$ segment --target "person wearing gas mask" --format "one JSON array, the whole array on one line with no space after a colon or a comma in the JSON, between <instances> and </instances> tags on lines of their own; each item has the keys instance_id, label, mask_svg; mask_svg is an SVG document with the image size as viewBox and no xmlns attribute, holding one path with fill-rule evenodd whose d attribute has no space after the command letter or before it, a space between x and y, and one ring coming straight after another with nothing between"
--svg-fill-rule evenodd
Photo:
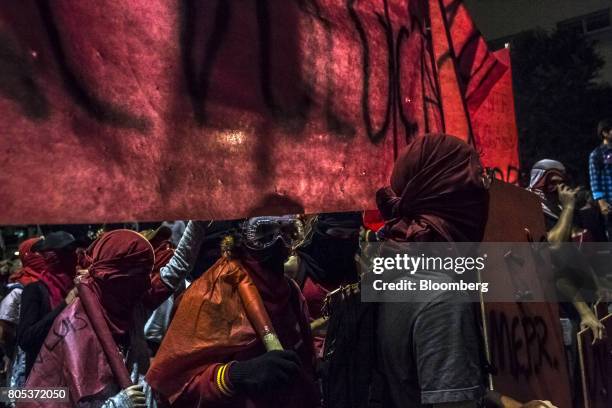
<instances>
[{"instance_id":1,"label":"person wearing gas mask","mask_svg":"<svg viewBox=\"0 0 612 408\"><path fill-rule=\"evenodd\" d=\"M314 354L306 304L296 284L284 274L284 263L294 242L299 235L301 226L295 216L278 217L254 217L243 222L237 233L226 237L222 243L223 256L185 291L169 328L152 363L146 378L160 401L170 406L260 408L291 407L318 407L320 402L314 380ZM266 322L262 325L255 324L260 320Z\"/></svg>"}]
</instances>

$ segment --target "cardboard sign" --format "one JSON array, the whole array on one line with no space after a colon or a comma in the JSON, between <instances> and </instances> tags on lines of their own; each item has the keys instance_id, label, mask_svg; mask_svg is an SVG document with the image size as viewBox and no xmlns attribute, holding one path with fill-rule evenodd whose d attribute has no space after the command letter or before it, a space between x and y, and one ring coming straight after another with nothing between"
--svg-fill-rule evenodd
<instances>
[{"instance_id":1,"label":"cardboard sign","mask_svg":"<svg viewBox=\"0 0 612 408\"><path fill-rule=\"evenodd\" d=\"M515 136L509 136L498 150L498 123L513 123L507 64L490 53L461 1L384 0L378 1L287 0L241 1L102 0L91 2L60 0L3 2L0 8L0 163L0 224L98 222L197 218L202 219L232 219L249 215L354 210L373 208L375 190L386 184L397 153L411 138L430 132L451 132L484 151L487 166L507 169L506 152L516 150Z\"/></svg>"},{"instance_id":2,"label":"cardboard sign","mask_svg":"<svg viewBox=\"0 0 612 408\"><path fill-rule=\"evenodd\" d=\"M490 361L496 372L491 378L494 389L519 401L540 400L551 400L558 408L571 408L570 388L557 303L528 302L524 303L483 303L483 307L487 352ZM536 195L515 186L495 180L490 187L490 200L489 217L484 242L528 242L528 234L538 242L546 233L541 205ZM492 273L482 276L482 280L488 282L490 287L512 288L519 293L523 288L520 283L529 278L528 288L533 291L550 289L537 281L546 278L546 271L532 259L530 253L515 253L516 258L525 261L520 268L512 268L512 262L500 263L496 269L488 265L487 271ZM517 278L516 273L526 274Z\"/></svg>"}]
</instances>

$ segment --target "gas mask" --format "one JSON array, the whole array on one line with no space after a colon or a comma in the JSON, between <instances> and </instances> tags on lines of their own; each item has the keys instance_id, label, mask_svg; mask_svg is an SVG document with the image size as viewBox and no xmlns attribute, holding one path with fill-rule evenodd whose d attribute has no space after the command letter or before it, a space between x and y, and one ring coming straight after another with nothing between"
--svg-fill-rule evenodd
<instances>
[{"instance_id":1,"label":"gas mask","mask_svg":"<svg viewBox=\"0 0 612 408\"><path fill-rule=\"evenodd\" d=\"M296 216L290 215L286 216L266 216L250 218L244 222L242 227L243 243L248 249L258 251L265 250L280 242L282 242L286 248L293 248L303 236L304 230L302 223Z\"/></svg>"}]
</instances>

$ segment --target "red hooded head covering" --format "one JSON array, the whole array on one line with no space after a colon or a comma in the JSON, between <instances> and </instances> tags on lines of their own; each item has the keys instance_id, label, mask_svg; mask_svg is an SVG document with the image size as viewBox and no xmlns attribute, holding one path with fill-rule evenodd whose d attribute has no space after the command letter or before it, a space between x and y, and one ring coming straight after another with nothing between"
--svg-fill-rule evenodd
<instances>
[{"instance_id":1,"label":"red hooded head covering","mask_svg":"<svg viewBox=\"0 0 612 408\"><path fill-rule=\"evenodd\" d=\"M115 230L105 234L96 241L90 251L91 261L89 268L89 277L84 282L90 287L97 297L110 330L117 341L124 340L132 320L132 311L135 305L150 286L150 275L153 268L155 258L152 246L146 239L136 232L129 230Z\"/></svg>"},{"instance_id":2,"label":"red hooded head covering","mask_svg":"<svg viewBox=\"0 0 612 408\"><path fill-rule=\"evenodd\" d=\"M31 238L24 241L20 244L18 250L20 259L22 264L22 268L9 277L10 282L18 282L25 286L38 280L41 278L41 274L45 268L45 259L38 253L32 251L31 249L34 244L40 240L40 237Z\"/></svg>"},{"instance_id":3,"label":"red hooded head covering","mask_svg":"<svg viewBox=\"0 0 612 408\"><path fill-rule=\"evenodd\" d=\"M377 203L382 214L387 221L385 228L388 238L400 241L480 241L483 235L488 207L488 194L483 182L482 168L477 152L469 145L457 138L442 134L431 134L414 139L399 156L394 166L391 178L391 186L381 189L377 194Z\"/></svg>"},{"instance_id":4,"label":"red hooded head covering","mask_svg":"<svg viewBox=\"0 0 612 408\"><path fill-rule=\"evenodd\" d=\"M99 396L108 391L110 383L121 384L113 368L113 360L108 351L114 351L120 364L124 364L117 350L118 341L109 336L110 342L98 328L108 331L117 339L125 336L131 322L133 307L148 287L150 273L153 268L154 258L153 248L146 239L136 232L127 230L115 230L105 234L93 243L87 251L89 268L89 275L80 284L88 290L83 292L79 291L79 298L64 309L56 319L48 335L26 383L30 387L65 387L69 389L70 402L57 406L75 406L94 396ZM28 407L47 407L47 402L27 402ZM86 303L91 306L88 313Z\"/></svg>"},{"instance_id":5,"label":"red hooded head covering","mask_svg":"<svg viewBox=\"0 0 612 408\"><path fill-rule=\"evenodd\" d=\"M160 306L173 292L163 281L161 278L161 269L168 264L174 253L174 248L171 242L166 240L161 242L150 241L149 241L154 248L155 258L154 266L150 276L150 280L151 284L149 289L143 298L143 304L147 310L153 310Z\"/></svg>"}]
</instances>

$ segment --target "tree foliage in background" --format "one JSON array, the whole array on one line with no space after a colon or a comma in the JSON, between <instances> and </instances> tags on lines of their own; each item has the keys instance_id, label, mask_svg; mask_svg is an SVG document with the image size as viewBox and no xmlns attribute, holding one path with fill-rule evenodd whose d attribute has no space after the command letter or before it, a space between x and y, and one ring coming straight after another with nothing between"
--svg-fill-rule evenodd
<instances>
[{"instance_id":1,"label":"tree foliage in background","mask_svg":"<svg viewBox=\"0 0 612 408\"><path fill-rule=\"evenodd\" d=\"M597 122L605 117L612 117L612 86L596 80L605 62L597 53L593 42L579 34L567 31L556 31L549 33L542 31L529 31L519 35L512 40L511 49L515 102L517 114L521 168L528 173L533 164L543 158L556 159L564 164L575 181L588 186L588 154L601 142L596 133Z\"/></svg>"}]
</instances>

